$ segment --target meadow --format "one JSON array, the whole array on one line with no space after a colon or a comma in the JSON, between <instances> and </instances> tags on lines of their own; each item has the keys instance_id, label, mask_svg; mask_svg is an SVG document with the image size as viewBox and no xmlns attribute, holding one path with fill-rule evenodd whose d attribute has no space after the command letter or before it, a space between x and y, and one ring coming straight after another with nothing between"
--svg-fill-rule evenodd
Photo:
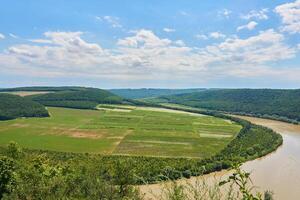
<instances>
[{"instance_id":1,"label":"meadow","mask_svg":"<svg viewBox=\"0 0 300 200\"><path fill-rule=\"evenodd\" d=\"M5 145L11 141L16 141L20 146L31 149L51 150L64 152L89 153L98 153L112 155L133 155L172 157L207 158L219 152L234 138L241 128L240 124L223 119L205 115L199 115L164 109L155 109L143 107L112 105L99 105L97 110L86 110L63 108L49 107L50 118L22 118L0 122L0 145Z\"/></svg>"}]
</instances>

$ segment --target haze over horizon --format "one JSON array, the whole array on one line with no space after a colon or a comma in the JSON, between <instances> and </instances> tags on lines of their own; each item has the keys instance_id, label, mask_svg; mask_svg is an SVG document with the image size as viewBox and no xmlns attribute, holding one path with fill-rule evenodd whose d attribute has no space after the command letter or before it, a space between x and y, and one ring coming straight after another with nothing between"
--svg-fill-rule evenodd
<instances>
[{"instance_id":1,"label":"haze over horizon","mask_svg":"<svg viewBox=\"0 0 300 200\"><path fill-rule=\"evenodd\" d=\"M88 1L65 1L51 0L41 1L31 0L27 1L5 0L1 3L0 14L0 88L23 86L58 86L71 85L88 86L100 88L300 88L300 0L248 1L243 0L214 2L193 0L189 1L145 1L133 0L126 4L116 0L102 2L94 0Z\"/></svg>"}]
</instances>

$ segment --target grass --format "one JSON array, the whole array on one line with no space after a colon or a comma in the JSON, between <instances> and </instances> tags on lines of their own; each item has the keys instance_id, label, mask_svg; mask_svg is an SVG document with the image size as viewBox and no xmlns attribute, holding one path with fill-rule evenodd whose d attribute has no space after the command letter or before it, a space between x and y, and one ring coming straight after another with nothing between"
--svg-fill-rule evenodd
<instances>
[{"instance_id":1,"label":"grass","mask_svg":"<svg viewBox=\"0 0 300 200\"><path fill-rule=\"evenodd\" d=\"M208 157L216 153L222 149L231 141L241 128L240 125L221 119L210 116L198 115L192 115L185 113L175 112L164 109L160 110L156 109L152 110L148 108L136 107L108 106L100 106L99 110L85 110L49 107L51 118L24 118L13 120L0 122L0 145L5 145L10 141L15 141L24 147L35 149L53 150L67 152L83 152L122 155L166 156L167 157L192 157L203 158ZM128 112L121 111L128 108Z\"/></svg>"}]
</instances>

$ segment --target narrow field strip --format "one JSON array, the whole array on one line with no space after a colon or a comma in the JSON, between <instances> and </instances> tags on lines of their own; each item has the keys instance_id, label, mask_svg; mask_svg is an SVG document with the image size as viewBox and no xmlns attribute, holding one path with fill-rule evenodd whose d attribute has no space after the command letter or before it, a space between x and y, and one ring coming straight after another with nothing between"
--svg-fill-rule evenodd
<instances>
[{"instance_id":1,"label":"narrow field strip","mask_svg":"<svg viewBox=\"0 0 300 200\"><path fill-rule=\"evenodd\" d=\"M200 137L213 138L232 138L233 136L232 135L218 134L210 134L200 133L200 135L199 133Z\"/></svg>"},{"instance_id":2,"label":"narrow field strip","mask_svg":"<svg viewBox=\"0 0 300 200\"><path fill-rule=\"evenodd\" d=\"M148 143L152 144L150 143L157 144L168 144L183 145L190 145L190 143L186 142L173 142L163 141L147 140L128 140L128 142L132 142L136 143L134 142L141 143Z\"/></svg>"}]
</instances>

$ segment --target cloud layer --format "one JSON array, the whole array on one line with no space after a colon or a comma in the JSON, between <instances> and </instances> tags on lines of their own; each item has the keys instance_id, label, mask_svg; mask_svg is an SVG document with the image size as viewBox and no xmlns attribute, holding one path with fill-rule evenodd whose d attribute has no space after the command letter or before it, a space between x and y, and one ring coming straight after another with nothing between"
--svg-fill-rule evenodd
<instances>
[{"instance_id":1,"label":"cloud layer","mask_svg":"<svg viewBox=\"0 0 300 200\"><path fill-rule=\"evenodd\" d=\"M209 45L203 48L186 46L183 41L173 41L167 38L161 38L150 30L141 29L135 32L130 36L119 39L114 49L105 49L100 44L87 42L82 38L83 32L48 32L44 33L44 38L30 40L33 44L20 44L9 47L5 52L0 54L1 72L8 72L36 74L47 77L72 75L86 77L100 77L131 80L132 79L161 79L172 74L172 78L179 78L202 77L203 80L213 79L219 77L226 76L247 77L260 76L275 71L264 65L267 63L291 58L295 56L298 47L290 47L284 43L284 35L273 30L262 31L257 35L245 39L237 38L227 38L225 41L218 44Z\"/></svg>"},{"instance_id":2,"label":"cloud layer","mask_svg":"<svg viewBox=\"0 0 300 200\"><path fill-rule=\"evenodd\" d=\"M105 43L93 42L86 38L96 37L98 31L102 33L103 29L93 32L71 31L49 31L42 33L39 37L26 39L18 31L16 36L8 31L0 35L0 39L3 49L0 53L0 73L3 77L7 75L17 75L44 78L59 77L63 78L68 77L103 79L130 81L169 81L206 83L224 79L237 80L248 80L253 79L294 81L300 84L300 69L297 65L300 48L299 40L295 39L300 33L300 0L294 2L282 4L273 8L266 8L249 11L242 15L231 10L223 9L215 13L217 22L235 24L229 28L220 26L199 28L195 27L194 33L187 29L188 35L175 24L164 22L162 26L145 29L136 27L152 27L150 26L138 26L130 29L126 21L114 16L92 16L93 23L97 25L104 24L99 28L107 28L113 36L108 43L104 38ZM181 11L177 15L192 22L200 19L190 13ZM269 22L275 13L278 17L276 27L261 29L265 27L272 27ZM237 15L238 24L229 22ZM284 61L295 58L291 63ZM194 34L194 38L189 36Z\"/></svg>"}]
</instances>

